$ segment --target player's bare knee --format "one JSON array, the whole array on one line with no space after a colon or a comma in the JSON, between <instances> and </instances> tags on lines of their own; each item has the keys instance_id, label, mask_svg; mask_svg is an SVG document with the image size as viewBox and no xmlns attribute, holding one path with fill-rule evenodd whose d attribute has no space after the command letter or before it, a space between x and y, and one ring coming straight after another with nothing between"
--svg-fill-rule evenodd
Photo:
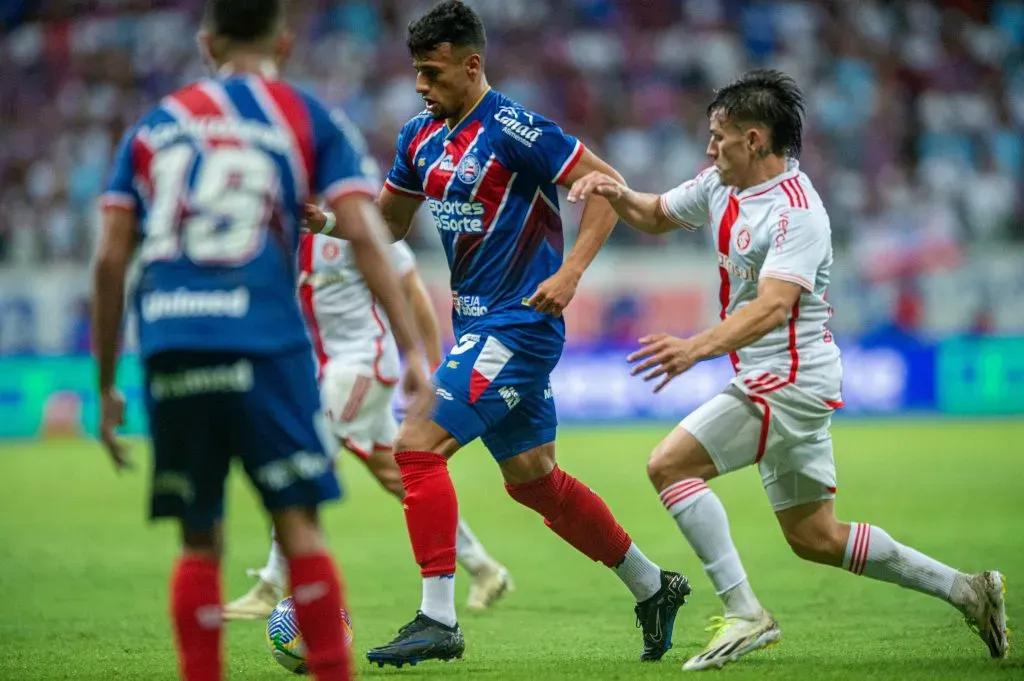
<instances>
[{"instance_id":1,"label":"player's bare knee","mask_svg":"<svg viewBox=\"0 0 1024 681\"><path fill-rule=\"evenodd\" d=\"M553 443L550 443L534 448L500 462L500 468L506 483L510 485L522 484L536 480L550 474L556 465L555 450Z\"/></svg>"},{"instance_id":2,"label":"player's bare knee","mask_svg":"<svg viewBox=\"0 0 1024 681\"><path fill-rule=\"evenodd\" d=\"M400 499L404 498L404 487L401 478L401 472L391 452L379 452L373 454L367 462L372 473L382 487L390 493Z\"/></svg>"},{"instance_id":3,"label":"player's bare knee","mask_svg":"<svg viewBox=\"0 0 1024 681\"><path fill-rule=\"evenodd\" d=\"M320 529L317 510L313 508L290 508L272 512L272 516L275 528L275 537L284 555L290 558L297 556L309 555L321 552L324 548L322 535Z\"/></svg>"},{"instance_id":4,"label":"player's bare knee","mask_svg":"<svg viewBox=\"0 0 1024 681\"><path fill-rule=\"evenodd\" d=\"M459 446L457 442L446 430L432 421L426 420L417 420L413 421L408 419L402 424L394 445L394 451L398 453L405 452L432 452L448 457L454 454Z\"/></svg>"},{"instance_id":5,"label":"player's bare knee","mask_svg":"<svg viewBox=\"0 0 1024 681\"><path fill-rule=\"evenodd\" d=\"M711 479L717 475L717 471L709 456L697 440L688 432L678 427L654 447L647 463L647 475L654 487L659 491L676 482L689 478Z\"/></svg>"}]
</instances>

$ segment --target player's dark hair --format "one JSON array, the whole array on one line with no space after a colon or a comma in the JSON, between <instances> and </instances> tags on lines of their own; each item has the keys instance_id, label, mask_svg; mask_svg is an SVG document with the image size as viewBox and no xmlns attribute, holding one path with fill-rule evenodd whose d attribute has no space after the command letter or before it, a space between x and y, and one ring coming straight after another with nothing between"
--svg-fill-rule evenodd
<instances>
[{"instance_id":1,"label":"player's dark hair","mask_svg":"<svg viewBox=\"0 0 1024 681\"><path fill-rule=\"evenodd\" d=\"M718 111L734 122L740 124L762 124L770 130L772 153L782 156L798 157L802 147L802 123L804 111L803 96L795 81L789 76L779 71L770 69L755 69L748 72L733 82L717 91L707 110L709 116Z\"/></svg>"},{"instance_id":2,"label":"player's dark hair","mask_svg":"<svg viewBox=\"0 0 1024 681\"><path fill-rule=\"evenodd\" d=\"M281 0L207 0L205 9L204 20L207 29L215 36L246 43L259 41L272 35L282 17L283 10Z\"/></svg>"},{"instance_id":3,"label":"player's dark hair","mask_svg":"<svg viewBox=\"0 0 1024 681\"><path fill-rule=\"evenodd\" d=\"M483 54L486 44L485 30L482 21L475 11L459 0L447 0L437 5L425 15L409 24L408 30L407 47L413 56L423 55L435 49L443 43L449 43L454 47L469 47Z\"/></svg>"}]
</instances>

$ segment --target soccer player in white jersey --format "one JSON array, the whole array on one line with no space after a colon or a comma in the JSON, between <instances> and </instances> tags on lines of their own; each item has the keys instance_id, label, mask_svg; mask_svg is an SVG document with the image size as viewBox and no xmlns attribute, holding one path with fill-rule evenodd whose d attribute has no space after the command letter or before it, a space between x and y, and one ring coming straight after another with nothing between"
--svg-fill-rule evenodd
<instances>
[{"instance_id":1,"label":"soccer player in white jersey","mask_svg":"<svg viewBox=\"0 0 1024 681\"><path fill-rule=\"evenodd\" d=\"M581 202L593 193L607 198L624 221L644 232L656 234L708 224L713 227L720 274L721 323L695 337L682 339L659 333L639 339L643 348L628 357L645 380L658 380L655 391L702 360L728 354L737 373L727 388L688 416L652 451L647 472L663 503L702 562L724 606L724 616L713 618L714 635L705 649L684 664L684 671L717 667L780 639L779 626L754 595L732 540L724 507L706 482L719 475L755 464L786 540L799 557L933 595L954 605L987 645L992 658L1007 655L1003 578L997 571L964 574L898 542L876 525L838 522L834 514L836 475L829 429L833 410L842 406L840 353L826 325L833 311L825 300L832 258L829 218L820 198L795 159L800 151L803 107L801 93L792 79L778 71L753 70L718 92L709 107L710 137L707 152L715 165L663 195L639 193L606 176L593 172L573 185L568 200Z\"/></svg>"},{"instance_id":2,"label":"soccer player in white jersey","mask_svg":"<svg viewBox=\"0 0 1024 681\"><path fill-rule=\"evenodd\" d=\"M398 350L387 319L355 265L348 242L318 233L328 224L329 216L313 205L306 206L306 219L313 233L302 234L299 250L299 299L319 367L322 403L330 424L343 448L358 457L386 490L401 500L405 494L392 446L398 429L392 406L401 367ZM457 525L456 559L472 577L467 607L482 611L513 587L508 570L489 555L462 518ZM403 241L388 245L390 258L414 317L421 344L433 369L443 357L437 318L423 282L416 269L414 255ZM265 568L249 572L259 580L246 594L224 607L224 619L243 620L267 618L282 597L288 579L287 562L274 539Z\"/></svg>"}]
</instances>

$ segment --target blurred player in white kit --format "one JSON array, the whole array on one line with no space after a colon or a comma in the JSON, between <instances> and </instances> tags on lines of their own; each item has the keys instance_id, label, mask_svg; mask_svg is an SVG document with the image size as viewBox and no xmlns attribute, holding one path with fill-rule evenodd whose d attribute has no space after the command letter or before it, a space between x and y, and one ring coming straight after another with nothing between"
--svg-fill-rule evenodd
<instances>
[{"instance_id":1,"label":"blurred player in white kit","mask_svg":"<svg viewBox=\"0 0 1024 681\"><path fill-rule=\"evenodd\" d=\"M299 250L299 299L318 364L322 403L330 424L343 449L357 456L386 490L401 500L405 494L392 446L399 427L392 409L395 392L401 372L399 353L384 311L374 300L352 259L347 242L318 233L334 217L308 205L305 214L313 232L302 235ZM385 246L412 311L423 348L433 370L441 362L443 355L437 319L423 282L416 269L414 255L403 241ZM468 602L470 609L484 610L513 586L507 569L488 555L463 519L459 519L456 549L458 563L472 576ZM286 562L275 539L265 568L249 572L259 580L246 594L225 606L224 619L265 619L281 599L287 579Z\"/></svg>"},{"instance_id":2,"label":"blurred player in white kit","mask_svg":"<svg viewBox=\"0 0 1024 681\"><path fill-rule=\"evenodd\" d=\"M634 375L644 373L645 381L660 379L655 392L700 361L728 354L737 375L724 391L690 414L653 450L647 472L663 504L697 554L723 603L724 615L713 618L713 637L705 649L685 663L684 670L716 668L780 639L779 626L753 593L731 537L724 507L706 482L716 476L756 464L769 500L788 543L799 557L905 587L942 599L958 609L995 658L1005 657L1008 647L1002 576L997 572L962 573L894 540L882 528L864 523L842 523L835 518L836 475L830 431L832 411L842 406L840 353L827 326L833 311L826 300L832 262L831 229L823 203L796 160L801 146L803 99L793 79L777 71L754 70L718 92L708 109L711 134L707 152L715 165L663 195L638 193L609 177L593 172L573 185L568 200L581 201L594 192L608 199L622 219L642 231L655 234L713 224L720 279L721 324L687 340L660 333L639 339L643 348L630 356Z\"/></svg>"}]
</instances>

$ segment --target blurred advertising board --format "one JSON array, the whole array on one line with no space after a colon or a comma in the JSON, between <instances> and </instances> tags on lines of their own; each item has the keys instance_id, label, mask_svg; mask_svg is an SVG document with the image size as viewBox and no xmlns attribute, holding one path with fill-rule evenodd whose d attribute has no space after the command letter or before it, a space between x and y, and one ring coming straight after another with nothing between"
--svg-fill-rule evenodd
<instances>
[{"instance_id":1,"label":"blurred advertising board","mask_svg":"<svg viewBox=\"0 0 1024 681\"><path fill-rule=\"evenodd\" d=\"M1024 337L1007 338L955 338L932 344L897 338L838 341L843 349L845 406L839 417L855 416L956 415L1024 415ZM642 380L630 376L625 358L631 348L623 346L567 350L552 378L561 424L661 422L678 420L721 389L732 375L727 361L720 359L701 363L656 396ZM92 433L99 407L94 390L95 365L87 355L68 356L0 357L0 438L28 438L43 435ZM129 402L125 433L138 434L146 431L139 362L132 356L124 356L117 378Z\"/></svg>"}]
</instances>

